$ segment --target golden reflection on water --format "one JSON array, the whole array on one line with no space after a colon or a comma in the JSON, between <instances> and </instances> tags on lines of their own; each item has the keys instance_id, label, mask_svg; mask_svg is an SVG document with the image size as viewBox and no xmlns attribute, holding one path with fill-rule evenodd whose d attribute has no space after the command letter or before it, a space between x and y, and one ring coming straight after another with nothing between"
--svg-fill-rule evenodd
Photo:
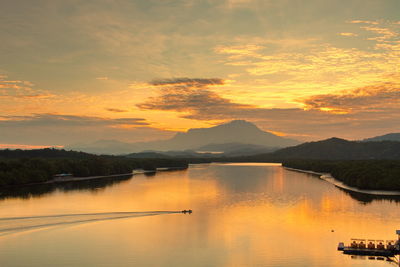
<instances>
[{"instance_id":1,"label":"golden reflection on water","mask_svg":"<svg viewBox=\"0 0 400 267\"><path fill-rule=\"evenodd\" d=\"M312 176L286 170L279 166L262 164L207 164L193 166L187 171L157 173L153 178L139 175L129 180L93 191L83 190L64 192L60 190L42 196L25 199L11 198L0 201L0 217L59 214L130 211L141 212L193 209L193 214L169 214L48 227L41 230L0 237L0 266L54 266L50 263L58 262L60 266L149 266L254 266L387 266L386 262L355 260L336 251L337 242L352 238L395 239L394 231L400 226L399 204L385 200L363 203L331 185Z\"/></svg>"}]
</instances>

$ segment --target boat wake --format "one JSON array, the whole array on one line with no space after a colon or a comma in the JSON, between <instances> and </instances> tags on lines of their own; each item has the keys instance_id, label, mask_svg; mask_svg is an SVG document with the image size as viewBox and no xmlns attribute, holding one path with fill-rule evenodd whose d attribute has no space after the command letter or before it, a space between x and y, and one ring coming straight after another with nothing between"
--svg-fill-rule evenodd
<instances>
[{"instance_id":1,"label":"boat wake","mask_svg":"<svg viewBox=\"0 0 400 267\"><path fill-rule=\"evenodd\" d=\"M138 217L162 215L178 213L182 211L146 211L144 212L120 212L98 213L67 214L48 215L38 216L14 217L0 218L0 236L2 236L23 231L33 230L56 226L85 223L109 220Z\"/></svg>"}]
</instances>

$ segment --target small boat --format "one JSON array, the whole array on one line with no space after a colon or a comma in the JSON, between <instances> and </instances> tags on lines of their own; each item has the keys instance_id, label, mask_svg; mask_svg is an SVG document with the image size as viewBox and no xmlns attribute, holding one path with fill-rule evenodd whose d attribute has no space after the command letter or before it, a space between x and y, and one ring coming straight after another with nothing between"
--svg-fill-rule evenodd
<instances>
[{"instance_id":1,"label":"small boat","mask_svg":"<svg viewBox=\"0 0 400 267\"><path fill-rule=\"evenodd\" d=\"M187 213L191 214L192 212L192 210L190 209L188 210L182 210L181 212L185 214Z\"/></svg>"}]
</instances>

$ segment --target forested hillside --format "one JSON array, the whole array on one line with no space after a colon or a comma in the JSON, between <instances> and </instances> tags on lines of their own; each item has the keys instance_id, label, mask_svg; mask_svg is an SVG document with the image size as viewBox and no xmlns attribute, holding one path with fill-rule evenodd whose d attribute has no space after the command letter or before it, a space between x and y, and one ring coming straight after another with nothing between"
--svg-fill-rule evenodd
<instances>
[{"instance_id":1,"label":"forested hillside","mask_svg":"<svg viewBox=\"0 0 400 267\"><path fill-rule=\"evenodd\" d=\"M300 145L281 149L269 155L273 158L278 159L318 159L341 160L355 160L378 159L400 159L400 142L392 141L370 142L365 142L349 141L337 138L332 138L321 141L305 143Z\"/></svg>"}]
</instances>

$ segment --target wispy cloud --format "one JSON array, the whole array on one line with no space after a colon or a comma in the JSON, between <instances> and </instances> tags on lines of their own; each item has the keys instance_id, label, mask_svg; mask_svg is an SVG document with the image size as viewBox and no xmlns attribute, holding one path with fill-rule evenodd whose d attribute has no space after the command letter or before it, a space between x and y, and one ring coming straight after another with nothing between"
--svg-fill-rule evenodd
<instances>
[{"instance_id":1,"label":"wispy cloud","mask_svg":"<svg viewBox=\"0 0 400 267\"><path fill-rule=\"evenodd\" d=\"M112 118L89 116L83 116L64 114L35 114L23 116L0 116L0 144L21 144L47 146L60 145L66 145L78 142L91 142L101 139L112 139L123 140L129 142L152 140L162 138L170 137L172 133L170 132L157 129L151 127L149 122L142 118Z\"/></svg>"},{"instance_id":2,"label":"wispy cloud","mask_svg":"<svg viewBox=\"0 0 400 267\"><path fill-rule=\"evenodd\" d=\"M243 78L245 72L249 78L248 84L256 86L255 82L263 80L263 87L266 95L273 93L277 95L281 92L282 97L293 98L299 95L310 96L318 92L330 93L380 82L388 75L400 71L400 48L399 29L395 22L385 21L351 21L360 24L357 30L353 27L352 32L343 31L337 34L351 38L351 42L358 42L369 43L368 47L354 47L347 45L336 45L318 40L298 41L296 45L286 47L286 39L275 40L272 44L271 40L249 40L247 45L245 40L240 40L241 44L237 44L229 46L217 46L213 51L225 57L224 64L236 68ZM260 95L265 94L260 91Z\"/></svg>"},{"instance_id":3,"label":"wispy cloud","mask_svg":"<svg viewBox=\"0 0 400 267\"><path fill-rule=\"evenodd\" d=\"M375 33L378 36L368 38L368 40L374 40L380 42L384 41L389 40L389 41L398 36L400 34L391 29L387 27L366 26L361 28L367 31Z\"/></svg>"},{"instance_id":4,"label":"wispy cloud","mask_svg":"<svg viewBox=\"0 0 400 267\"><path fill-rule=\"evenodd\" d=\"M225 6L228 8L233 8L242 7L251 6L249 5L255 1L253 0L226 0L225 2Z\"/></svg>"},{"instance_id":5,"label":"wispy cloud","mask_svg":"<svg viewBox=\"0 0 400 267\"><path fill-rule=\"evenodd\" d=\"M16 126L50 126L54 127L61 126L67 126L71 127L78 126L109 126L126 124L138 126L145 126L150 124L145 119L141 118L108 118L85 116L70 115L60 114L33 114L35 115L21 116L0 116L0 126L7 126L5 125Z\"/></svg>"},{"instance_id":6,"label":"wispy cloud","mask_svg":"<svg viewBox=\"0 0 400 267\"><path fill-rule=\"evenodd\" d=\"M5 75L0 75L0 99L13 99L19 98L38 99L51 98L56 96L47 91L34 88L34 84L28 81L16 80L11 80Z\"/></svg>"},{"instance_id":7,"label":"wispy cloud","mask_svg":"<svg viewBox=\"0 0 400 267\"><path fill-rule=\"evenodd\" d=\"M304 100L305 107L308 109L318 109L328 111L337 112L352 113L364 111L377 112L387 111L392 112L400 113L400 83L387 82L375 85L367 86L334 94L316 95L308 98Z\"/></svg>"},{"instance_id":8,"label":"wispy cloud","mask_svg":"<svg viewBox=\"0 0 400 267\"><path fill-rule=\"evenodd\" d=\"M350 23L359 24L367 24L378 25L379 23L378 21L364 20L353 20L351 21L350 22Z\"/></svg>"},{"instance_id":9,"label":"wispy cloud","mask_svg":"<svg viewBox=\"0 0 400 267\"><path fill-rule=\"evenodd\" d=\"M160 86L160 95L156 97L150 97L147 101L137 104L137 108L148 110L166 110L183 112L187 114L181 116L185 118L209 119L212 113L216 119L218 117L222 110L233 110L249 106L233 103L230 100L223 98L213 91L209 90L210 86L222 85L225 82L221 79L215 78L210 79L200 78L176 78L174 79L158 80L150 82L150 85Z\"/></svg>"},{"instance_id":10,"label":"wispy cloud","mask_svg":"<svg viewBox=\"0 0 400 267\"><path fill-rule=\"evenodd\" d=\"M392 83L384 83L343 92L339 94L316 95L299 101L304 104L304 108L264 108L254 105L238 103L223 97L212 90L212 85L200 89L187 84L166 83L166 85L160 85L159 96L150 98L145 103L137 104L139 108L147 110L158 110L178 112L180 117L185 118L218 122L233 119L244 119L256 121L267 130L278 132L283 132L288 135L296 136L302 139L306 136L310 138L317 136L330 137L335 129L335 135L351 138L361 134L365 136L377 134L384 129L393 129L393 125L400 121L400 88L398 84Z\"/></svg>"},{"instance_id":11,"label":"wispy cloud","mask_svg":"<svg viewBox=\"0 0 400 267\"><path fill-rule=\"evenodd\" d=\"M343 33L339 33L339 35L344 36L350 37L354 37L358 36L358 34L349 32L341 32Z\"/></svg>"},{"instance_id":12,"label":"wispy cloud","mask_svg":"<svg viewBox=\"0 0 400 267\"><path fill-rule=\"evenodd\" d=\"M217 53L222 54L226 54L230 56L230 59L237 59L245 57L259 57L262 55L257 52L265 47L258 45L253 44L249 44L247 45L227 46L218 46L213 50Z\"/></svg>"},{"instance_id":13,"label":"wispy cloud","mask_svg":"<svg viewBox=\"0 0 400 267\"><path fill-rule=\"evenodd\" d=\"M199 88L208 86L213 85L220 85L224 84L224 80L217 78L210 78L206 79L202 78L175 78L171 79L166 79L154 80L150 83L151 85L160 86L170 85L177 86L181 86L189 88Z\"/></svg>"},{"instance_id":14,"label":"wispy cloud","mask_svg":"<svg viewBox=\"0 0 400 267\"><path fill-rule=\"evenodd\" d=\"M127 110L115 108L106 108L107 111L112 112L118 113L129 112Z\"/></svg>"},{"instance_id":15,"label":"wispy cloud","mask_svg":"<svg viewBox=\"0 0 400 267\"><path fill-rule=\"evenodd\" d=\"M344 91L393 80L387 75L400 72L399 21L389 21L398 6L397 1L364 1L361 9L359 0L346 1L347 10L339 1L326 1L259 0L151 1L120 1L116 4L109 0L88 1L76 0L73 5L64 1L44 0L34 6L30 0L13 1L9 0L4 2L0 11L1 51L6 51L1 60L8 69L0 72L9 74L13 79L0 74L0 109L4 115L49 114L72 114L100 118L96 123L92 119L87 122L91 130L100 129L93 136L119 131L132 134L135 127L146 128L133 122L116 122L104 118L129 116L147 119L162 129L172 125L177 129L205 126L209 121L243 118L263 122L266 128L279 132L311 134L300 122L306 121L309 128L319 125L315 132L333 128L323 123L348 125L359 118L362 125L368 118L344 105ZM156 77L200 77L160 80L142 84ZM58 136L67 132L67 125L61 132L48 124L45 132L56 131ZM78 126L69 127L86 136L84 122ZM328 102L322 95L328 96L342 102L341 106ZM8 125L1 129L1 135L11 127L21 131L22 127ZM205 79L201 77L223 77L235 80ZM31 128L24 128L25 135L29 135ZM72 118L62 118L71 124ZM307 105L299 100L308 99ZM302 110L304 104L310 110ZM375 112L364 108L363 112ZM32 80L35 85L24 80ZM369 118L377 118L376 113ZM26 125L33 122L25 120Z\"/></svg>"}]
</instances>

